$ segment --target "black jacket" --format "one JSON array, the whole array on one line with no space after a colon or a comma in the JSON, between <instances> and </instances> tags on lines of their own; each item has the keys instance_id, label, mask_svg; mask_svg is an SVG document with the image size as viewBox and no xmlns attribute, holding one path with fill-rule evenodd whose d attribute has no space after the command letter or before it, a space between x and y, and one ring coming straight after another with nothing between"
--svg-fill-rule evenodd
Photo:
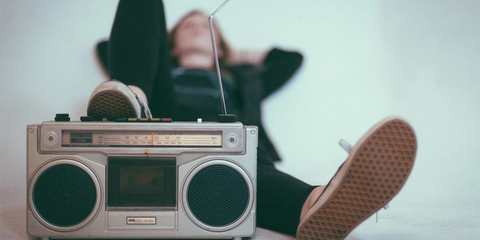
<instances>
[{"instance_id":1,"label":"black jacket","mask_svg":"<svg viewBox=\"0 0 480 240\"><path fill-rule=\"evenodd\" d=\"M262 66L245 65L227 68L237 79L237 83L239 87L240 97L243 107L242 122L247 125L255 125L259 127L259 142L258 157L268 157L275 161L281 160L278 154L264 129L261 117L261 102L281 87L288 81L301 65L303 59L302 55L296 52L288 52L278 49L272 49L265 59Z\"/></svg>"}]
</instances>

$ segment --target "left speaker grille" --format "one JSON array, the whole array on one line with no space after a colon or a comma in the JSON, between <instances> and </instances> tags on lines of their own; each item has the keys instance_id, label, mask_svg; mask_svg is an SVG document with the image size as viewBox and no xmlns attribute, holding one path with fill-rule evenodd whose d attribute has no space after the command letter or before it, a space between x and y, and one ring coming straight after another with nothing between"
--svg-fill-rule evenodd
<instances>
[{"instance_id":1,"label":"left speaker grille","mask_svg":"<svg viewBox=\"0 0 480 240\"><path fill-rule=\"evenodd\" d=\"M61 227L67 227L77 225L87 218L93 210L95 206L97 195L95 185L90 176L82 168L68 164L60 164L49 168L42 173L38 178L33 189L33 203L39 215L49 223Z\"/></svg>"}]
</instances>

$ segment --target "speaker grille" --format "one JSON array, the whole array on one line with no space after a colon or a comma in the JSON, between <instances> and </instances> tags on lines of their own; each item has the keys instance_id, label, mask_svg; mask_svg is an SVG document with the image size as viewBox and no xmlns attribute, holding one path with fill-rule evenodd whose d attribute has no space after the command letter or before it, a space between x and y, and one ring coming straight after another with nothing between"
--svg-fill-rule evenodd
<instances>
[{"instance_id":1,"label":"speaker grille","mask_svg":"<svg viewBox=\"0 0 480 240\"><path fill-rule=\"evenodd\" d=\"M226 226L233 223L242 216L248 206L249 194L247 183L240 173L230 167L222 165L211 165L199 171L192 179L189 185L187 194L188 204L191 211L196 218L204 224L216 227Z\"/></svg>"},{"instance_id":2,"label":"speaker grille","mask_svg":"<svg viewBox=\"0 0 480 240\"><path fill-rule=\"evenodd\" d=\"M92 179L85 171L78 167L68 164L60 164L49 168L42 173L37 180L33 190L33 203L39 215L49 223L61 227L66 227L73 226L80 223L87 218L94 209L97 195L95 185Z\"/></svg>"}]
</instances>

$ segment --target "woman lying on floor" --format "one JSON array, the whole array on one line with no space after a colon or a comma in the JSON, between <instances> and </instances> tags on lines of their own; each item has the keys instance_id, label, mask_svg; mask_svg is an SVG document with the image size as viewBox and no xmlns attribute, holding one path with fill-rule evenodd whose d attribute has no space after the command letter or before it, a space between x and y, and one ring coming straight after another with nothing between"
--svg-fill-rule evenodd
<instances>
[{"instance_id":1,"label":"woman lying on floor","mask_svg":"<svg viewBox=\"0 0 480 240\"><path fill-rule=\"evenodd\" d=\"M357 226L385 205L401 190L412 170L416 153L416 137L410 125L401 119L392 118L384 120L373 127L353 146L346 147L350 154L329 183L323 186L313 186L275 169L274 162L280 158L262 126L260 102L286 83L302 63L302 54L276 49L263 52L231 51L216 27L216 36L222 70L222 78L228 111L237 115L239 121L246 125L255 125L259 127L259 138L257 158L257 226L295 236L299 239L343 239ZM130 117L167 117L179 121L194 121L198 118L214 122L218 114L222 112L207 15L197 11L191 12L181 19L168 35L166 28L163 2L154 0L136 1L121 0L119 4L108 44L108 55L105 60L111 80L100 84L93 92L89 102L87 115L95 117L112 119ZM100 107L105 99L126 103L110 110Z\"/></svg>"}]
</instances>

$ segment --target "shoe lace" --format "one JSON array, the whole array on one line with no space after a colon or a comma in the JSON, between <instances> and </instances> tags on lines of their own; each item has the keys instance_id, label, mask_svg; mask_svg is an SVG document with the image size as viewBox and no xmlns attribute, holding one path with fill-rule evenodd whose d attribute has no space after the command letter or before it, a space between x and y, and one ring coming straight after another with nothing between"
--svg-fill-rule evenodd
<instances>
[{"instance_id":1,"label":"shoe lace","mask_svg":"<svg viewBox=\"0 0 480 240\"><path fill-rule=\"evenodd\" d=\"M350 143L343 139L342 138L339 142L339 144L349 155L353 147ZM383 209L387 210L390 206L388 202L384 207L383 205ZM376 214L376 221L378 224L378 211L374 214Z\"/></svg>"},{"instance_id":2,"label":"shoe lace","mask_svg":"<svg viewBox=\"0 0 480 240\"><path fill-rule=\"evenodd\" d=\"M143 110L143 112L146 118L151 119L152 117L152 115L147 103L146 103L144 99L136 94L135 95L137 100L140 104Z\"/></svg>"}]
</instances>

